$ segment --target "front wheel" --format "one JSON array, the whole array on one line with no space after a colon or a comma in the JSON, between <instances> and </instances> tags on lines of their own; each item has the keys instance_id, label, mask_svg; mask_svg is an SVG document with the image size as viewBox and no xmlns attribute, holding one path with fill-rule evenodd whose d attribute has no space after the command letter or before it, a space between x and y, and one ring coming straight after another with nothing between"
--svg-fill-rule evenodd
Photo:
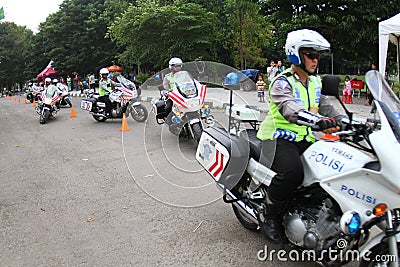
<instances>
[{"instance_id":1,"label":"front wheel","mask_svg":"<svg viewBox=\"0 0 400 267\"><path fill-rule=\"evenodd\" d=\"M50 116L50 111L48 109L44 110L41 114L40 119L40 124L45 124L49 118Z\"/></svg>"},{"instance_id":2,"label":"front wheel","mask_svg":"<svg viewBox=\"0 0 400 267\"><path fill-rule=\"evenodd\" d=\"M359 266L362 267L384 266L390 266L390 264L396 258L395 255L390 255L388 244L388 242L381 242L373 247L362 259L362 260ZM399 263L400 255L400 244L398 241L397 246L398 253L397 258L397 264Z\"/></svg>"},{"instance_id":3,"label":"front wheel","mask_svg":"<svg viewBox=\"0 0 400 267\"><path fill-rule=\"evenodd\" d=\"M131 115L133 119L139 122L145 122L148 116L148 112L146 108L146 107L141 104L133 106L132 105L131 111Z\"/></svg>"},{"instance_id":4,"label":"front wheel","mask_svg":"<svg viewBox=\"0 0 400 267\"><path fill-rule=\"evenodd\" d=\"M258 228L258 224L255 223L244 215L236 206L232 204L233 210L235 214L235 215L239 221L242 225L243 226L247 229L251 230L252 231L256 231Z\"/></svg>"},{"instance_id":5,"label":"front wheel","mask_svg":"<svg viewBox=\"0 0 400 267\"><path fill-rule=\"evenodd\" d=\"M199 144L200 140L202 132L202 126L200 122L197 122L191 125L193 134L194 136L194 138Z\"/></svg>"}]
</instances>

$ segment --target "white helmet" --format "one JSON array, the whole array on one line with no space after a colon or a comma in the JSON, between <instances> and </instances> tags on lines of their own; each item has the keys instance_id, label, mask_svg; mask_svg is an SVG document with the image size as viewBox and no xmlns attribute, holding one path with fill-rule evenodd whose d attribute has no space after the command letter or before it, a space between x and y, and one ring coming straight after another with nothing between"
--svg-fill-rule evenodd
<instances>
[{"instance_id":1,"label":"white helmet","mask_svg":"<svg viewBox=\"0 0 400 267\"><path fill-rule=\"evenodd\" d=\"M100 70L100 75L107 74L109 74L109 70L107 68L103 68L101 69Z\"/></svg>"},{"instance_id":2,"label":"white helmet","mask_svg":"<svg viewBox=\"0 0 400 267\"><path fill-rule=\"evenodd\" d=\"M52 78L49 77L45 78L45 80L46 83L48 83L46 82L51 83L51 79Z\"/></svg>"},{"instance_id":3,"label":"white helmet","mask_svg":"<svg viewBox=\"0 0 400 267\"><path fill-rule=\"evenodd\" d=\"M285 52L290 62L297 66L302 65L303 61L303 55L300 54L300 48L309 48L313 49L317 51L330 50L330 43L321 35L317 32L312 30L306 29L301 29L294 31L288 33L285 48Z\"/></svg>"},{"instance_id":4,"label":"white helmet","mask_svg":"<svg viewBox=\"0 0 400 267\"><path fill-rule=\"evenodd\" d=\"M52 82L54 83L58 83L58 79L54 78Z\"/></svg>"},{"instance_id":5,"label":"white helmet","mask_svg":"<svg viewBox=\"0 0 400 267\"><path fill-rule=\"evenodd\" d=\"M173 66L181 66L182 68L183 63L181 59L176 57L172 58L171 58L169 62L169 67L171 71L173 68Z\"/></svg>"}]
</instances>

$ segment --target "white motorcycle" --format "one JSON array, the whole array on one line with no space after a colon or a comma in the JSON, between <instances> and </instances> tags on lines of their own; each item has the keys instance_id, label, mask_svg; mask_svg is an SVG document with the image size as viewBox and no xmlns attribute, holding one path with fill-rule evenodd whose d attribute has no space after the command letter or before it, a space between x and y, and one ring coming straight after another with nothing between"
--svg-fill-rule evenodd
<instances>
[{"instance_id":1,"label":"white motorcycle","mask_svg":"<svg viewBox=\"0 0 400 267\"><path fill-rule=\"evenodd\" d=\"M296 190L295 195L281 214L283 227L288 243L303 251L315 256L313 259L327 266L339 266L351 261L360 260L360 266L399 266L400 236L400 112L400 102L379 72L371 71L366 74L366 82L375 99L371 114L373 117L363 123L352 121L352 114L345 109L349 118L342 131L335 134L341 141L317 141L302 154L305 178L301 186ZM232 204L235 215L244 227L255 231L263 221L266 209L266 192L275 173L258 161L261 153L261 142L256 136L256 129L245 129L233 135L222 129L214 127L204 130L195 157L217 183L224 193L224 202ZM333 95L345 108L338 95L338 81L334 75L323 80L322 94ZM379 231L374 237L370 239L371 227L376 226Z\"/></svg>"},{"instance_id":2,"label":"white motorcycle","mask_svg":"<svg viewBox=\"0 0 400 267\"><path fill-rule=\"evenodd\" d=\"M140 122L144 122L148 116L148 112L145 106L138 101L139 94L134 83L128 80L121 75L117 77L119 84L109 95L109 98L112 104L110 115L106 113L106 103L98 100L99 95L94 93L94 89L85 89L84 91L86 98L81 100L81 109L89 111L95 120L99 122L103 122L111 118L123 118L124 113L128 118L130 114L134 120Z\"/></svg>"},{"instance_id":3,"label":"white motorcycle","mask_svg":"<svg viewBox=\"0 0 400 267\"><path fill-rule=\"evenodd\" d=\"M176 135L182 135L188 138L196 140L198 143L203 130L202 120L204 120L207 125L212 126L214 122L213 116L210 113L210 108L206 105L204 105L206 94L207 86L201 84L191 76L190 72L184 71L180 71L174 74L174 79L175 81L173 90L167 94L169 96L162 96L160 100L156 99L152 101L153 109L158 124L166 123L169 127L170 132ZM173 102L172 107L172 111L167 114L166 105L167 97Z\"/></svg>"},{"instance_id":4,"label":"white motorcycle","mask_svg":"<svg viewBox=\"0 0 400 267\"><path fill-rule=\"evenodd\" d=\"M61 84L63 83L58 83L57 86L62 93L60 100L60 105L62 106L69 105L67 106L72 107L71 97L69 91L68 93L68 89L67 85Z\"/></svg>"},{"instance_id":5,"label":"white motorcycle","mask_svg":"<svg viewBox=\"0 0 400 267\"><path fill-rule=\"evenodd\" d=\"M39 119L40 124L45 124L48 120L49 119L55 117L59 109L57 106L57 101L59 101L60 97L57 90L41 90L38 104L35 109L36 111L40 116L40 121Z\"/></svg>"}]
</instances>

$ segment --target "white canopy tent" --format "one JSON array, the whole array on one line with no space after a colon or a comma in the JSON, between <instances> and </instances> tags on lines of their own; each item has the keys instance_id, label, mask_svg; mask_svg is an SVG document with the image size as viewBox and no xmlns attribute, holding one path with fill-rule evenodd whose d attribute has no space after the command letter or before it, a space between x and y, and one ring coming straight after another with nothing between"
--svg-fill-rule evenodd
<instances>
[{"instance_id":1,"label":"white canopy tent","mask_svg":"<svg viewBox=\"0 0 400 267\"><path fill-rule=\"evenodd\" d=\"M379 71L385 76L388 45L389 40L394 43L397 47L397 68L398 78L399 80L400 74L399 70L400 66L399 64L400 60L400 44L399 46L400 40L400 13L386 20L379 23Z\"/></svg>"}]
</instances>

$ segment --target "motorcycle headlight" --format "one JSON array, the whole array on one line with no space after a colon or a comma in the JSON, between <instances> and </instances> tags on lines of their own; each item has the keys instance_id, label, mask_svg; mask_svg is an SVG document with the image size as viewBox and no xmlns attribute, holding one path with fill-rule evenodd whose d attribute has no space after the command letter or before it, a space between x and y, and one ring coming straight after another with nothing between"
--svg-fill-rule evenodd
<instances>
[{"instance_id":1,"label":"motorcycle headlight","mask_svg":"<svg viewBox=\"0 0 400 267\"><path fill-rule=\"evenodd\" d=\"M341 218L340 222L341 230L346 234L350 235L355 233L360 229L361 225L361 218L359 214L355 211L346 211Z\"/></svg>"}]
</instances>

